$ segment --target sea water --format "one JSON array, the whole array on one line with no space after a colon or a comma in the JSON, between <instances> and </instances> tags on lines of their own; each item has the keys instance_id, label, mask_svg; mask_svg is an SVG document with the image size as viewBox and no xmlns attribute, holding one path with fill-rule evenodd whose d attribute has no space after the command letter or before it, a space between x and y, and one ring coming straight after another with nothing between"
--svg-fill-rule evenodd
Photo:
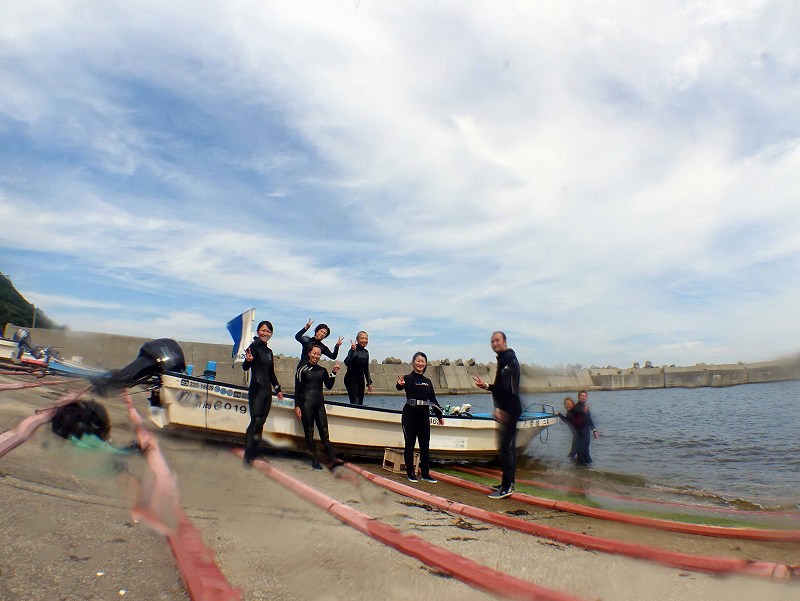
<instances>
[{"instance_id":1,"label":"sea water","mask_svg":"<svg viewBox=\"0 0 800 601\"><path fill-rule=\"evenodd\" d=\"M589 391L590 412L601 437L591 442L592 467L582 472L567 458L572 436L564 423L550 428L534 439L518 462L518 479L544 476L553 481L578 474L600 480L677 491L683 490L729 499L742 499L762 504L800 504L800 380L716 388L675 388L621 391ZM522 402L533 410L541 410L543 403L563 412L563 398L568 395L576 399L578 390L571 393L544 393L525 395ZM470 395L440 395L441 406L471 403L473 412L491 411L491 397L486 394ZM401 409L404 398L367 394L364 404Z\"/></svg>"}]
</instances>

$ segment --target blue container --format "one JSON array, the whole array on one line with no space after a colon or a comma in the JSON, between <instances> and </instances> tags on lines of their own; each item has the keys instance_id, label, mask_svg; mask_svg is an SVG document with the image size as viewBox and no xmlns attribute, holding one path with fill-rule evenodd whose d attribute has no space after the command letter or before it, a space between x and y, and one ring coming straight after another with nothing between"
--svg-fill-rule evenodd
<instances>
[{"instance_id":1,"label":"blue container","mask_svg":"<svg viewBox=\"0 0 800 601\"><path fill-rule=\"evenodd\" d=\"M185 369L185 373L188 375L193 375L193 365L187 365Z\"/></svg>"},{"instance_id":2,"label":"blue container","mask_svg":"<svg viewBox=\"0 0 800 601\"><path fill-rule=\"evenodd\" d=\"M216 369L217 363L214 361L208 361L206 366L206 370L204 372L204 377L209 380L215 380L216 374Z\"/></svg>"}]
</instances>

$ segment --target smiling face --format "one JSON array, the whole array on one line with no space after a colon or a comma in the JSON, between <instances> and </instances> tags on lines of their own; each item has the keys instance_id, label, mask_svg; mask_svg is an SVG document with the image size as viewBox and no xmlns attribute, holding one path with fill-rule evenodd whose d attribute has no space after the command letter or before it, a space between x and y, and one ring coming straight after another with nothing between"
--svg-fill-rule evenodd
<instances>
[{"instance_id":1,"label":"smiling face","mask_svg":"<svg viewBox=\"0 0 800 601\"><path fill-rule=\"evenodd\" d=\"M427 365L427 360L421 355L417 355L413 361L413 368L415 372L421 374L424 372Z\"/></svg>"},{"instance_id":2,"label":"smiling face","mask_svg":"<svg viewBox=\"0 0 800 601\"><path fill-rule=\"evenodd\" d=\"M325 328L321 328L315 332L314 336L318 341L322 341L323 340L329 335L329 331Z\"/></svg>"},{"instance_id":3,"label":"smiling face","mask_svg":"<svg viewBox=\"0 0 800 601\"><path fill-rule=\"evenodd\" d=\"M321 349L317 346L313 346L309 352L309 363L313 365L317 365L320 359L321 355Z\"/></svg>"},{"instance_id":4,"label":"smiling face","mask_svg":"<svg viewBox=\"0 0 800 601\"><path fill-rule=\"evenodd\" d=\"M575 405L575 403L573 399L569 397L566 397L563 402L565 410L569 411L573 409Z\"/></svg>"},{"instance_id":5,"label":"smiling face","mask_svg":"<svg viewBox=\"0 0 800 601\"><path fill-rule=\"evenodd\" d=\"M273 333L267 326L265 323L257 331L258 338L265 344L267 344L271 337Z\"/></svg>"},{"instance_id":6,"label":"smiling face","mask_svg":"<svg viewBox=\"0 0 800 601\"><path fill-rule=\"evenodd\" d=\"M367 333L362 331L358 333L357 340L357 344L362 347L362 348L367 346L368 342L368 337Z\"/></svg>"},{"instance_id":7,"label":"smiling face","mask_svg":"<svg viewBox=\"0 0 800 601\"><path fill-rule=\"evenodd\" d=\"M492 350L496 353L500 353L507 350L507 342L505 337L502 332L494 332L491 337L490 343Z\"/></svg>"}]
</instances>

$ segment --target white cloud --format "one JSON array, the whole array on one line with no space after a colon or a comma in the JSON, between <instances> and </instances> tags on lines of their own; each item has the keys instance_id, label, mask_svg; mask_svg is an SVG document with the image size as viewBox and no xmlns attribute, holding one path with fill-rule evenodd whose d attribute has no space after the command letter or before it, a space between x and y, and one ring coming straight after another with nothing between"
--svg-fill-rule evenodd
<instances>
[{"instance_id":1,"label":"white cloud","mask_svg":"<svg viewBox=\"0 0 800 601\"><path fill-rule=\"evenodd\" d=\"M796 333L761 315L786 310L797 294L800 214L795 182L799 161L797 15L786 2L590 5L579 3L509 3L502 12L489 3L431 5L329 2L292 6L245 2L182 6L147 3L84 12L52 2L0 7L0 142L16 151L0 155L10 165L0 181L0 221L19 225L3 231L2 253L22 264L24 254L58 258L45 266L23 263L39 275L25 288L51 297L86 298L80 315L131 331L176 330L206 336L244 305L257 304L293 331L311 314L336 320L335 329L370 330L374 352L399 355L423 344L449 356L490 358L485 331L508 329L518 349L537 363L670 363L759 358L771 348L792 349ZM140 318L108 322L105 302L120 303ZM90 286L70 274L70 265L92 275ZM144 303L170 315L162 321L138 307ZM61 260L59 282L43 275Z\"/></svg>"}]
</instances>

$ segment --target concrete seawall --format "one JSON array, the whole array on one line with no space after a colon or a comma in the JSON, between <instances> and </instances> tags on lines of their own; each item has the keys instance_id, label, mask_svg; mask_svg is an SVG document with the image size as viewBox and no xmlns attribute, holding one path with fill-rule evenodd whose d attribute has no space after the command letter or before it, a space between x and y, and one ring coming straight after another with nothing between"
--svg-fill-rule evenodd
<instances>
[{"instance_id":1,"label":"concrete seawall","mask_svg":"<svg viewBox=\"0 0 800 601\"><path fill-rule=\"evenodd\" d=\"M524 392L570 392L574 394L581 390L613 390L721 386L800 379L800 356L792 360L721 365L698 365L690 367L620 368L591 369L579 368L547 368L531 365L522 365L521 385ZM140 346L149 339L108 334L46 329L28 329L36 345L55 347L65 359L79 358L87 366L109 369L123 367L137 357ZM473 374L490 381L494 378L495 364L440 364L434 361L425 373L432 381L438 394L469 394L480 392L472 383ZM209 361L216 361L216 380L234 384L244 384L244 373L240 365L231 366L231 345L224 345L192 342L180 342L188 365L193 365L195 375L202 375ZM399 394L395 387L397 377L411 372L410 364L387 364L374 362L369 366L376 394ZM285 391L292 393L297 358L276 356L276 374ZM343 366L332 393L344 394L343 375L347 369ZM18 327L8 324L4 336L10 339ZM330 369L334 363L323 360L323 366Z\"/></svg>"}]
</instances>

